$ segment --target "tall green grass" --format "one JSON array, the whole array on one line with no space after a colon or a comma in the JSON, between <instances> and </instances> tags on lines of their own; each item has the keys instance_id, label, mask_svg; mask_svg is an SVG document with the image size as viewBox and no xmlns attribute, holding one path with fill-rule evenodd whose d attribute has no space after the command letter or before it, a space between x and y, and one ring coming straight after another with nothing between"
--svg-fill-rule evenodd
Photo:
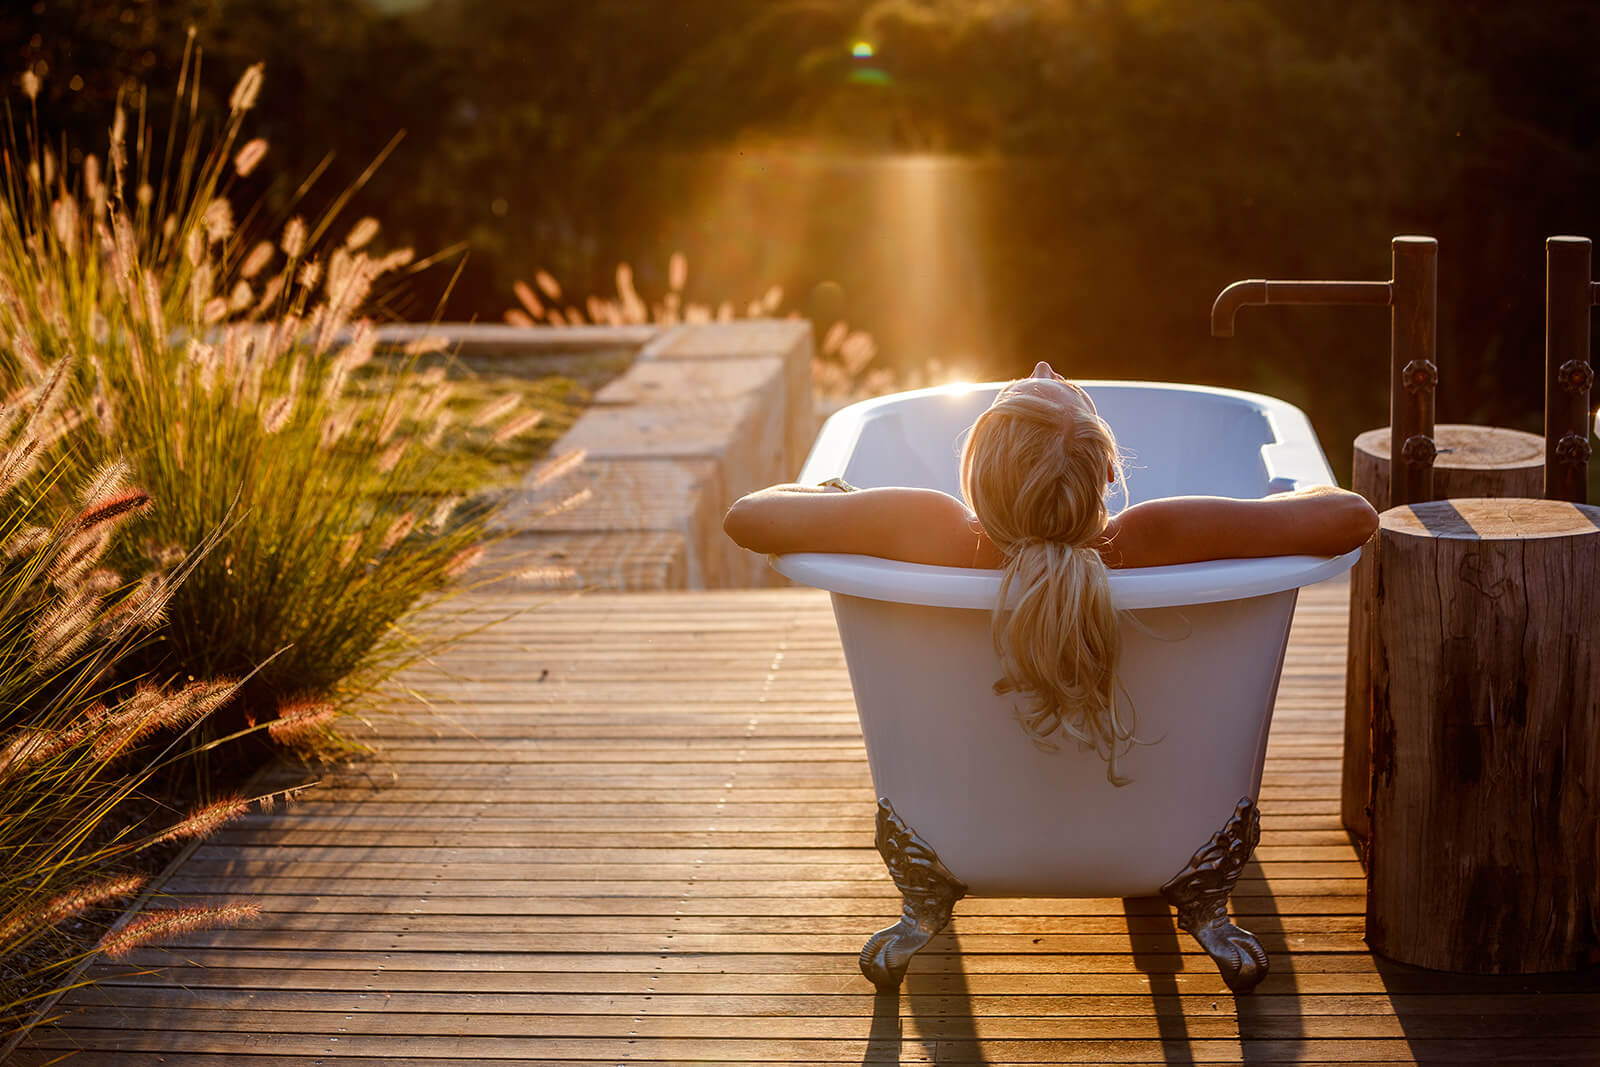
<instances>
[{"instance_id":1,"label":"tall green grass","mask_svg":"<svg viewBox=\"0 0 1600 1067\"><path fill-rule=\"evenodd\" d=\"M238 796L223 797L177 820L145 791L153 775L233 738L199 741L195 729L235 695L238 680L219 679L164 685L127 667L130 658L159 626L172 593L199 560L186 553L165 572L130 582L103 562L109 548L137 533L155 509L150 493L128 482L127 465L113 460L86 480L68 480L60 466L39 470L54 438L70 432L72 408L62 406L70 367L63 361L48 368L42 382L0 406L0 1036L27 1024L38 1003L63 985L75 963L99 952L115 956L178 928L238 921L255 913L249 903L153 912L119 931L104 931L104 910L124 903L144 886L140 855L174 841L203 836L244 811L250 801ZM70 489L76 498L63 510L44 502Z\"/></svg>"},{"instance_id":2,"label":"tall green grass","mask_svg":"<svg viewBox=\"0 0 1600 1067\"><path fill-rule=\"evenodd\" d=\"M238 207L229 199L237 182L261 164L268 146L242 133L264 73L254 66L238 81L227 116L213 127L199 114L193 51L179 73L179 104L163 132L154 129L132 96L115 111L104 167L93 154L70 172L35 127L25 122L6 150L0 224L0 332L13 340L14 357L0 366L0 390L33 388L53 359L75 360L70 396L84 413L50 453L70 471L90 471L122 455L158 504L137 537L119 542L111 558L130 573L151 570L235 515L234 529L171 594L158 640L133 653L144 669L161 676L243 675L262 664L240 693L229 729L319 700L347 706L445 634L402 621L475 562L484 533L487 503L461 499L438 476L441 457L453 449L494 450L537 421L529 412L491 403L470 418L452 417L443 370L418 371L415 358L440 346L427 340L395 355L377 353L374 324L362 315L376 293L414 265L410 249L376 250L379 226L371 217L342 224L351 189L318 218L273 218L262 205Z\"/></svg>"}]
</instances>

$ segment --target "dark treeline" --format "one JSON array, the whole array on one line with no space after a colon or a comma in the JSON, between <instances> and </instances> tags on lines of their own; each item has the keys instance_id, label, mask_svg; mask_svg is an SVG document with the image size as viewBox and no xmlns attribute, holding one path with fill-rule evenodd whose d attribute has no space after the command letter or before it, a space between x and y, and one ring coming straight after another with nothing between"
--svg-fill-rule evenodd
<instances>
[{"instance_id":1,"label":"dark treeline","mask_svg":"<svg viewBox=\"0 0 1600 1067\"><path fill-rule=\"evenodd\" d=\"M1308 407L1337 466L1348 468L1348 438L1385 420L1387 314L1369 309L1248 309L1234 341L1210 340L1205 317L1215 291L1239 276L1386 278L1390 236L1411 232L1441 239L1440 419L1536 427L1541 413L1543 237L1561 232L1600 236L1594 198L1600 82L1588 73L1600 36L1600 4L1571 0L1516 5L1487 0L989 0L432 0L87 0L39 3L0 15L8 70L44 69L41 124L98 151L116 88L132 78L150 85L153 114L163 115L188 24L205 50L205 87L219 105L248 62L268 64L257 129L273 148L252 192L280 205L324 154L336 153L309 204L350 182L398 129L406 136L353 209L382 217L390 239L428 251L467 241L471 256L443 314L494 320L512 303L511 282L546 267L576 293L607 292L615 263L632 260L647 296L675 247L689 252L692 299L746 301L777 281L800 311L845 316L879 335L882 362L908 366L932 355L998 377L1047 356L1078 375L1176 378L1267 390ZM939 239L920 229L907 198L917 179L884 179L869 163L908 157L961 158L961 177L931 183ZM448 271L396 304L405 315L430 316ZM927 338L947 338L962 351L932 351Z\"/></svg>"}]
</instances>

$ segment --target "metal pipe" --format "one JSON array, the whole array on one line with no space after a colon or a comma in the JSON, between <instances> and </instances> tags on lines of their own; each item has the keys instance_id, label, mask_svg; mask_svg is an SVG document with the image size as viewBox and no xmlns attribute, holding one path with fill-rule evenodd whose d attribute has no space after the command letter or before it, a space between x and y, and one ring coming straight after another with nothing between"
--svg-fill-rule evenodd
<instances>
[{"instance_id":1,"label":"metal pipe","mask_svg":"<svg viewBox=\"0 0 1600 1067\"><path fill-rule=\"evenodd\" d=\"M1283 280L1250 279L1232 283L1219 294L1214 303L1211 322L1212 335L1219 337L1233 336L1235 316L1240 307L1276 304L1320 305L1388 305L1391 299L1390 284L1386 282L1359 281Z\"/></svg>"},{"instance_id":2,"label":"metal pipe","mask_svg":"<svg viewBox=\"0 0 1600 1067\"><path fill-rule=\"evenodd\" d=\"M1390 281L1279 281L1252 279L1235 282L1223 289L1214 302L1211 319L1212 336L1233 336L1235 315L1242 306L1278 304L1370 305L1391 307L1391 496L1386 506L1424 501L1432 498L1434 403L1438 375L1436 363L1437 241L1431 237L1399 236L1392 240L1392 277Z\"/></svg>"},{"instance_id":3,"label":"metal pipe","mask_svg":"<svg viewBox=\"0 0 1600 1067\"><path fill-rule=\"evenodd\" d=\"M1391 469L1390 507L1432 500L1433 496L1432 472L1436 451L1434 439L1435 401L1438 373L1436 361L1437 241L1430 237L1400 236L1392 241L1393 308L1391 318Z\"/></svg>"},{"instance_id":4,"label":"metal pipe","mask_svg":"<svg viewBox=\"0 0 1600 1067\"><path fill-rule=\"evenodd\" d=\"M1588 467L1591 449L1588 438L1590 393L1594 374L1590 358L1590 314L1600 290L1592 281L1592 242L1586 237L1558 236L1547 239L1545 428L1546 446L1544 498L1586 504Z\"/></svg>"}]
</instances>

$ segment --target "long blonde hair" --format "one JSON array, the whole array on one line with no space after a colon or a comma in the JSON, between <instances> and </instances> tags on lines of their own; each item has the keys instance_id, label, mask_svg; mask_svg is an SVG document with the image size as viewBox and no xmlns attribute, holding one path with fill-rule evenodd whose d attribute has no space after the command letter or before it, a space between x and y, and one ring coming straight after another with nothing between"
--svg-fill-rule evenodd
<instances>
[{"instance_id":1,"label":"long blonde hair","mask_svg":"<svg viewBox=\"0 0 1600 1067\"><path fill-rule=\"evenodd\" d=\"M1119 708L1117 670L1120 651L1118 620L1113 609L1106 567L1095 547L1107 524L1108 471L1120 467L1120 456L1111 430L1086 401L1078 411L1029 390L1010 390L976 420L962 449L962 491L985 531L1005 557L1004 576L993 618L993 637L1004 675L995 685L996 693L1019 692L1028 700L1017 716L1034 743L1053 750L1051 736L1059 732L1095 749L1108 764L1107 779L1121 786L1118 759L1134 742L1133 710Z\"/></svg>"}]
</instances>

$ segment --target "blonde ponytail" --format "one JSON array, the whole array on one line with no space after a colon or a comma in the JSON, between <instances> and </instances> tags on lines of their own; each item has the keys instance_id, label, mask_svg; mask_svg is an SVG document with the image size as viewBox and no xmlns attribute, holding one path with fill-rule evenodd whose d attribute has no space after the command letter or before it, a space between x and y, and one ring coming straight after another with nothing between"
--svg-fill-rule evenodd
<instances>
[{"instance_id":1,"label":"blonde ponytail","mask_svg":"<svg viewBox=\"0 0 1600 1067\"><path fill-rule=\"evenodd\" d=\"M1119 758L1135 742L1132 708L1119 708L1117 673L1121 636L1104 563L1095 547L1106 526L1107 471L1117 465L1117 448L1109 428L1086 403L1076 413L1056 401L1026 391L1004 395L976 421L962 453L963 491L987 534L1006 557L1000 597L993 614L993 637L1004 675L995 684L996 693L1018 692L1027 700L1016 716L1035 744L1054 750L1053 736L1063 735L1093 749L1107 762L1107 779L1120 786L1128 780L1119 773Z\"/></svg>"}]
</instances>

